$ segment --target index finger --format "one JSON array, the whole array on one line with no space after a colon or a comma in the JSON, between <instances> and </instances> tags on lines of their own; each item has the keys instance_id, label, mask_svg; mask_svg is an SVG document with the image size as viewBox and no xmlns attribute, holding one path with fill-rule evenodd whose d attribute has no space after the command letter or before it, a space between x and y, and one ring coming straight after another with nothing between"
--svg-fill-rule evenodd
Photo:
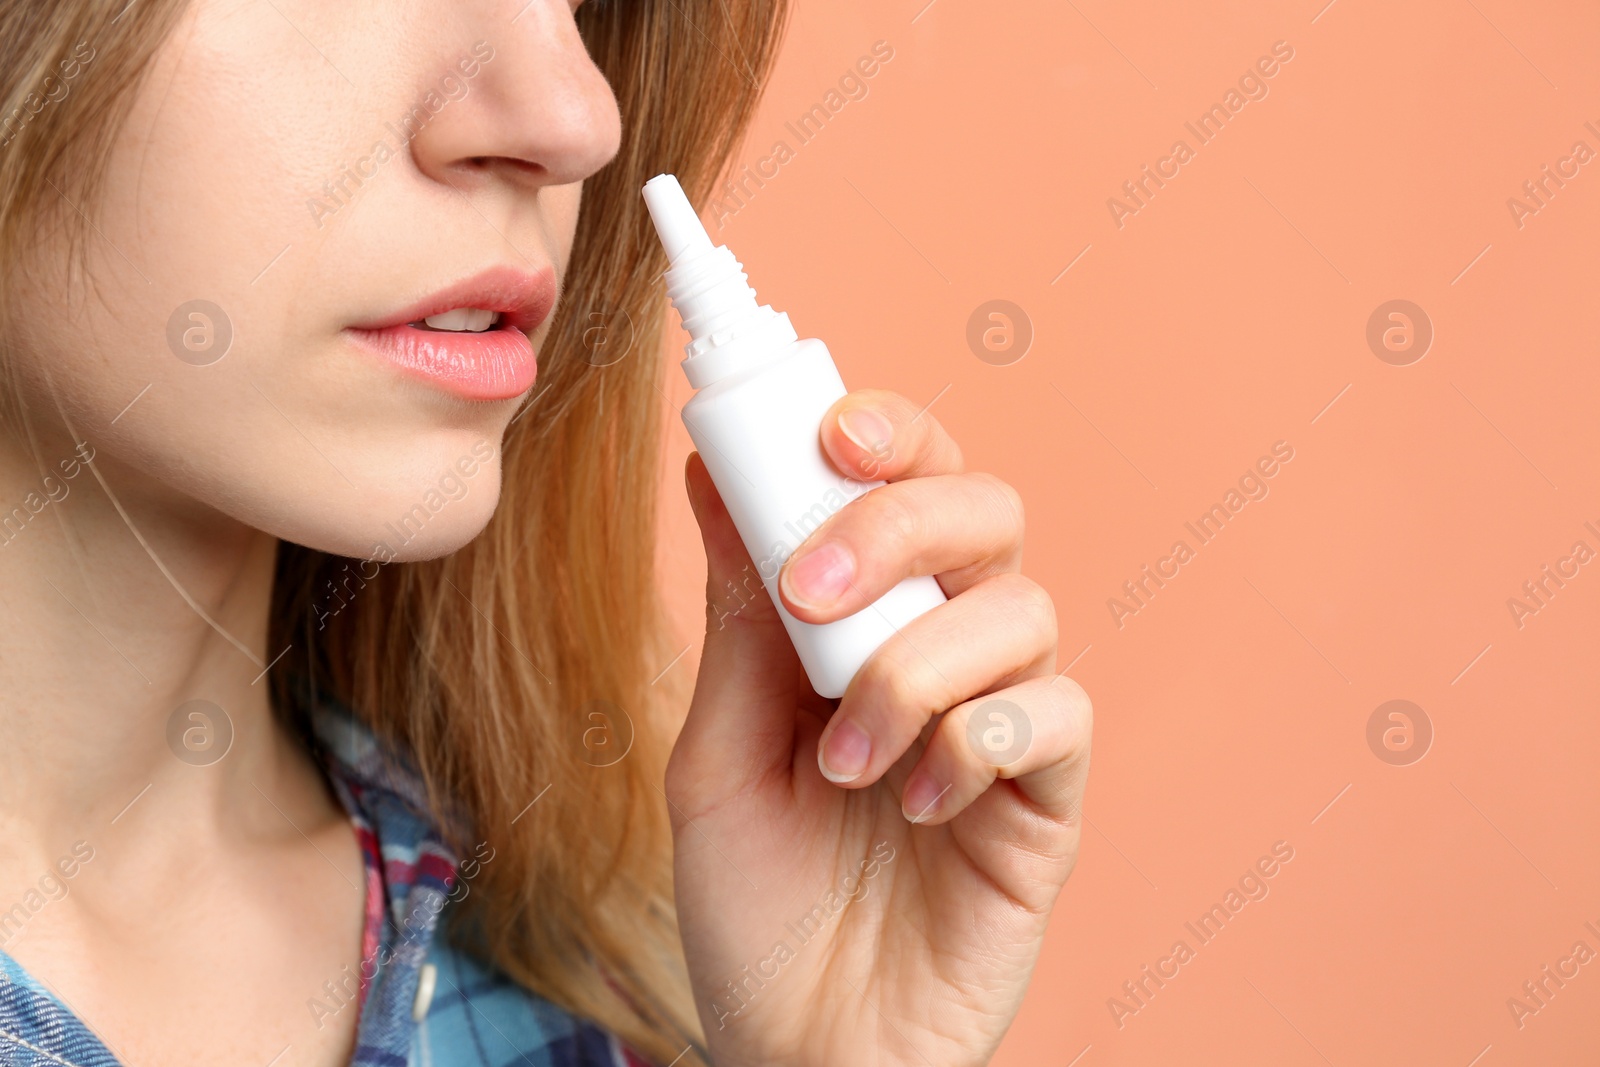
<instances>
[{"instance_id":1,"label":"index finger","mask_svg":"<svg viewBox=\"0 0 1600 1067\"><path fill-rule=\"evenodd\" d=\"M933 475L962 473L964 461L959 447L930 412L896 393L881 390L859 390L836 401L822 421L821 438L824 450L838 470L854 479L891 481Z\"/></svg>"}]
</instances>

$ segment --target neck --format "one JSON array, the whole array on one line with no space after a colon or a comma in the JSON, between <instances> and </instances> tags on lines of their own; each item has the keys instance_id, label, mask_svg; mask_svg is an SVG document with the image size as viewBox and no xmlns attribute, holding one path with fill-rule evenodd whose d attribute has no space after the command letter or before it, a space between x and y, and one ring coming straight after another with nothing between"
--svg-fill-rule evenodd
<instances>
[{"instance_id":1,"label":"neck","mask_svg":"<svg viewBox=\"0 0 1600 1067\"><path fill-rule=\"evenodd\" d=\"M64 434L34 436L33 448L7 439L0 447L0 678L0 858L46 865L67 843L111 832L137 834L139 805L194 822L193 828L219 831L260 811L260 796L305 775L269 712L267 626L276 550L275 539L178 494Z\"/></svg>"}]
</instances>

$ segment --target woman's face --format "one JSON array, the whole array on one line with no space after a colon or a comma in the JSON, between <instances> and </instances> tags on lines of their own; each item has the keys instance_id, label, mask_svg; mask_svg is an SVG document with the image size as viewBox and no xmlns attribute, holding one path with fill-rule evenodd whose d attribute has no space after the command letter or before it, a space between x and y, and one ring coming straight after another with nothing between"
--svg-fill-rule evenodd
<instances>
[{"instance_id":1,"label":"woman's face","mask_svg":"<svg viewBox=\"0 0 1600 1067\"><path fill-rule=\"evenodd\" d=\"M19 305L22 344L8 346L34 419L50 421L59 405L113 487L127 502L192 501L283 538L346 556L422 559L453 551L484 527L499 496L501 434L533 385L534 353L544 337L575 233L581 182L616 154L621 130L614 97L579 39L568 0L378 0L333 4L312 0L194 0L157 56L111 151L103 200L88 233L88 278L70 270L66 241L45 241L32 252Z\"/></svg>"}]
</instances>

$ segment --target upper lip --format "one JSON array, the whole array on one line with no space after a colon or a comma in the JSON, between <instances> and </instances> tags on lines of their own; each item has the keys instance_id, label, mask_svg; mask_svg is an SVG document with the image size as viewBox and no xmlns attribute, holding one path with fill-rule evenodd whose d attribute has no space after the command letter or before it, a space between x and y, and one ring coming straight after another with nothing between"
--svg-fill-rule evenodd
<instances>
[{"instance_id":1,"label":"upper lip","mask_svg":"<svg viewBox=\"0 0 1600 1067\"><path fill-rule=\"evenodd\" d=\"M508 266L497 266L447 286L407 307L378 319L358 324L355 328L373 330L419 322L429 317L459 308L473 308L498 312L501 316L500 326L530 332L536 329L552 309L557 296L554 272L548 267L534 271Z\"/></svg>"}]
</instances>

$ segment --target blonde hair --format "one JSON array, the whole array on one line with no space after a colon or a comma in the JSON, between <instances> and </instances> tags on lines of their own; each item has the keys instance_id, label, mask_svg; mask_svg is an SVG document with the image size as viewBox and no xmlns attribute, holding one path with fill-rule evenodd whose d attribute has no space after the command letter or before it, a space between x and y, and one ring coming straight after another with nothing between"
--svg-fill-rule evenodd
<instances>
[{"instance_id":1,"label":"blonde hair","mask_svg":"<svg viewBox=\"0 0 1600 1067\"><path fill-rule=\"evenodd\" d=\"M313 616L321 589L342 580L351 561L285 543L280 549L268 647L293 646L272 670L276 708L300 731L306 723L293 698L295 680L307 678L348 705L381 736L412 751L437 810L462 814L449 828L458 850L487 840L496 858L481 867L455 918L453 936L524 987L609 1029L656 1062L672 1062L701 1037L683 966L672 903L670 830L660 789L672 719L687 695L683 681L652 681L671 657L654 571L662 396L660 272L666 267L638 193L645 179L673 171L693 200L704 203L747 129L783 30L787 0L667 0L645 4L591 0L576 15L588 50L616 93L625 133L618 158L587 181L565 291L543 350L537 394L504 438L502 500L485 532L467 547L438 561L387 564L322 631ZM47 117L18 126L0 153L0 258L8 284L19 246L63 194L87 206L134 85L182 10L184 1L0 0L0 116L11 115L86 40L96 55ZM621 361L597 359L584 334L597 326L633 343ZM596 727L627 755L596 757Z\"/></svg>"}]
</instances>

